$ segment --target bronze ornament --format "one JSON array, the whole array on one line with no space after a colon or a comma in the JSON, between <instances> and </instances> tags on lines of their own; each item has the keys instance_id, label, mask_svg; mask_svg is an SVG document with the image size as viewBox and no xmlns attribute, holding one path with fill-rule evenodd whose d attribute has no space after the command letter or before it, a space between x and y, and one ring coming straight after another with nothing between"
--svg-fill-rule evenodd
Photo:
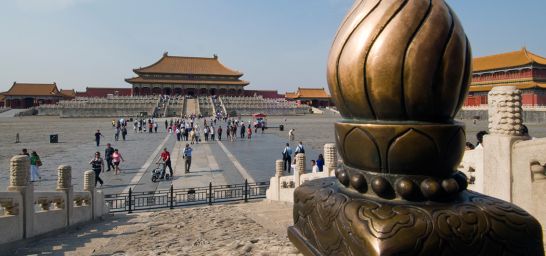
<instances>
[{"instance_id":1,"label":"bronze ornament","mask_svg":"<svg viewBox=\"0 0 546 256\"><path fill-rule=\"evenodd\" d=\"M468 191L461 192L452 202L431 204L427 202L409 204L403 201L375 199L358 193L341 185L333 178L325 178L305 183L295 191L294 214L294 225L288 229L288 238L306 255L471 255L543 255L542 232L539 222L520 208L504 201Z\"/></svg>"},{"instance_id":2,"label":"bronze ornament","mask_svg":"<svg viewBox=\"0 0 546 256\"><path fill-rule=\"evenodd\" d=\"M289 238L304 255L544 255L541 226L536 219L515 205L467 190L467 177L456 170L463 156L466 137L463 124L455 122L453 118L460 109L468 92L472 58L470 45L459 20L444 0L357 0L340 27L331 49L327 71L327 77L330 90L343 119L335 125L336 145L343 162L336 169L336 177L306 182L294 191L294 225L288 229Z\"/></svg>"}]
</instances>

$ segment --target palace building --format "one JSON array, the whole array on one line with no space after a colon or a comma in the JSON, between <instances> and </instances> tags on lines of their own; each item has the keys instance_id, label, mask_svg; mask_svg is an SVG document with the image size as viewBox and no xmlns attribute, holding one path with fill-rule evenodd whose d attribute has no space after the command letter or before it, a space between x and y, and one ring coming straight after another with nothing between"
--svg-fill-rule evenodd
<instances>
[{"instance_id":1,"label":"palace building","mask_svg":"<svg viewBox=\"0 0 546 256\"><path fill-rule=\"evenodd\" d=\"M515 86L522 91L522 104L525 106L542 106L546 105L546 58L534 54L524 48L518 51L511 52L476 58L473 61L473 72L471 85L469 90L469 94L465 102L465 107L473 106L488 105L488 100L487 95L492 88L498 86Z\"/></svg>"},{"instance_id":2,"label":"palace building","mask_svg":"<svg viewBox=\"0 0 546 256\"><path fill-rule=\"evenodd\" d=\"M133 95L188 95L192 96L207 95L243 95L245 86L250 83L240 79L243 75L243 73L236 71L225 66L220 62L217 55L211 58L171 56L166 53L155 63L149 66L132 70L138 76L124 80L132 85Z\"/></svg>"},{"instance_id":3,"label":"palace building","mask_svg":"<svg viewBox=\"0 0 546 256\"><path fill-rule=\"evenodd\" d=\"M41 104L52 104L56 103L60 100L68 98L68 95L62 94L60 90L57 87L56 83L48 84L43 84L21 83L14 82L10 89L2 94L3 102L5 107L12 108L27 108L37 106Z\"/></svg>"},{"instance_id":4,"label":"palace building","mask_svg":"<svg viewBox=\"0 0 546 256\"><path fill-rule=\"evenodd\" d=\"M295 92L288 92L284 95L286 99L292 101L296 101L303 104L315 107L324 107L331 106L332 104L331 96L328 94L324 88L304 88L298 87L298 90Z\"/></svg>"}]
</instances>

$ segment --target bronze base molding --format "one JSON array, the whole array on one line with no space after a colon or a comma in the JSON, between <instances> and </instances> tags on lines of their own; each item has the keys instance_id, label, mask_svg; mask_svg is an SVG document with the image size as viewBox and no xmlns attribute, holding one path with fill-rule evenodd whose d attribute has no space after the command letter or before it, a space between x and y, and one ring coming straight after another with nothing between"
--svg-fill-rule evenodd
<instances>
[{"instance_id":1,"label":"bronze base molding","mask_svg":"<svg viewBox=\"0 0 546 256\"><path fill-rule=\"evenodd\" d=\"M464 124L456 122L445 124L409 123L352 123L347 121L335 123L336 139L336 144L345 164L352 167L373 172L393 174L416 175L423 175L439 177L450 177L456 169L463 155L466 138L464 130Z\"/></svg>"},{"instance_id":2,"label":"bronze base molding","mask_svg":"<svg viewBox=\"0 0 546 256\"><path fill-rule=\"evenodd\" d=\"M294 193L294 225L288 229L288 236L292 243L305 255L544 255L541 227L537 220L521 208L501 200L465 190L448 203L434 202L416 202L409 204L403 200L389 200L379 199L346 187L335 178L325 178L304 183Z\"/></svg>"}]
</instances>

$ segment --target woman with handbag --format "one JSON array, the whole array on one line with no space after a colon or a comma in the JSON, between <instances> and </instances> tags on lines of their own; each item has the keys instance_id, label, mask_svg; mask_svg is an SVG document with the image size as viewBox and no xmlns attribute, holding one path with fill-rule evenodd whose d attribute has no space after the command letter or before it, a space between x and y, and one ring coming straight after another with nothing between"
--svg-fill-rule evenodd
<instances>
[{"instance_id":1,"label":"woman with handbag","mask_svg":"<svg viewBox=\"0 0 546 256\"><path fill-rule=\"evenodd\" d=\"M35 151L32 151L30 158L30 164L31 176L31 180L29 181L33 182L37 181L41 179L41 177L39 173L39 166L43 165L39 157Z\"/></svg>"}]
</instances>

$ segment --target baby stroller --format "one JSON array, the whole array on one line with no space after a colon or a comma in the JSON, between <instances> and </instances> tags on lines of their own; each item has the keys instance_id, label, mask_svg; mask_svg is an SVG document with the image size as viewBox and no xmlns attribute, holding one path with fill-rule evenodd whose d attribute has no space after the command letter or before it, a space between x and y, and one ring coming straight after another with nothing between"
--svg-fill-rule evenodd
<instances>
[{"instance_id":1,"label":"baby stroller","mask_svg":"<svg viewBox=\"0 0 546 256\"><path fill-rule=\"evenodd\" d=\"M166 167L164 162L160 162L156 163L157 167L152 170L152 176L151 178L152 182L156 182L160 180L163 173L164 172L166 172L165 167ZM171 178L169 174L167 173L165 173L164 179L167 180L168 180Z\"/></svg>"}]
</instances>

